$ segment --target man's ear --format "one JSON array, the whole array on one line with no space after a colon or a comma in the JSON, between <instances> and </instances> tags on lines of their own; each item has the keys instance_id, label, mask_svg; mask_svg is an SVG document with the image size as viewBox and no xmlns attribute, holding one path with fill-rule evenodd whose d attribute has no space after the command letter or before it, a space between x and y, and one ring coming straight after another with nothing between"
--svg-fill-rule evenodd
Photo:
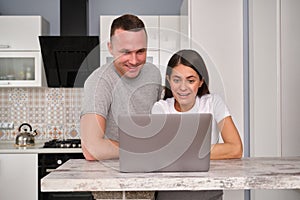
<instances>
[{"instance_id":1,"label":"man's ear","mask_svg":"<svg viewBox=\"0 0 300 200\"><path fill-rule=\"evenodd\" d=\"M113 52L112 47L113 49L112 44L111 42L107 42L107 46L109 51L111 55L113 55L112 52Z\"/></svg>"}]
</instances>

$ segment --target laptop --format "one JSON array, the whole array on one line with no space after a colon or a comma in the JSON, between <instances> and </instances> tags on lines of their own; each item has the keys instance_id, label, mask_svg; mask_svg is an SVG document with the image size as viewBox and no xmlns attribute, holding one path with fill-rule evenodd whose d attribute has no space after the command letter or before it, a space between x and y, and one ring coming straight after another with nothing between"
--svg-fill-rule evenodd
<instances>
[{"instance_id":1,"label":"laptop","mask_svg":"<svg viewBox=\"0 0 300 200\"><path fill-rule=\"evenodd\" d=\"M212 115L208 113L197 113L192 114L156 114L120 115L118 118L119 132L119 143L120 147L119 158L121 172L200 172L209 170L210 162L211 137L212 127Z\"/></svg>"}]
</instances>

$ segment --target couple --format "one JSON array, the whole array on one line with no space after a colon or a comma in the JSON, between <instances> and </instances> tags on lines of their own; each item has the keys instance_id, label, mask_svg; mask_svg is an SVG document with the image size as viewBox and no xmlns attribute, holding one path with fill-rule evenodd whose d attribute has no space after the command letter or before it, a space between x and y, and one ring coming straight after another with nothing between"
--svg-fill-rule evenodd
<instances>
[{"instance_id":1,"label":"couple","mask_svg":"<svg viewBox=\"0 0 300 200\"><path fill-rule=\"evenodd\" d=\"M199 112L212 113L213 117L213 127L211 159L219 159L240 158L242 155L242 144L238 131L235 126L228 110L224 102L218 95L210 94L208 86L209 80L208 73L204 62L200 55L194 50L183 50L179 51L172 56L169 61L166 73L166 85L163 100L160 100L162 90L160 73L157 67L149 63L146 63L147 39L147 33L143 22L137 17L133 15L124 15L115 19L111 25L110 40L107 47L114 58L114 63L109 63L99 68L92 73L85 83L84 90L84 98L80 124L82 145L83 154L87 160L98 160L118 158L119 151L117 117L120 114L141 113L178 113ZM218 136L220 132L224 143L218 143ZM160 199L165 199L162 192ZM171 194L166 194L169 198Z\"/></svg>"}]
</instances>

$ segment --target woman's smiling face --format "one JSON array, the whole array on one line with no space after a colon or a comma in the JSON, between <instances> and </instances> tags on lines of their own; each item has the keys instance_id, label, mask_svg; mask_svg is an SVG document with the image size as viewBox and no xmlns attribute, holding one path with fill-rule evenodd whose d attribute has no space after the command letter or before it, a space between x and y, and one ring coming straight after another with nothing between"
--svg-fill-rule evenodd
<instances>
[{"instance_id":1,"label":"woman's smiling face","mask_svg":"<svg viewBox=\"0 0 300 200\"><path fill-rule=\"evenodd\" d=\"M194 106L198 90L198 88L202 86L203 82L200 78L196 71L190 67L180 64L173 68L170 76L171 77L167 76L167 80L168 80L171 88L170 88L175 99L175 108L177 111L184 112L189 110Z\"/></svg>"}]
</instances>

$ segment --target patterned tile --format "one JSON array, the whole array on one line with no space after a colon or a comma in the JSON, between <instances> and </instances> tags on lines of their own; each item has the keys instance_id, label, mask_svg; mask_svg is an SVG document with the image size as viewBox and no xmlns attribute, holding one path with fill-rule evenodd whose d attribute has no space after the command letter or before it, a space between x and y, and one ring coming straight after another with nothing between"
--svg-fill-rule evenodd
<instances>
[{"instance_id":1,"label":"patterned tile","mask_svg":"<svg viewBox=\"0 0 300 200\"><path fill-rule=\"evenodd\" d=\"M71 138L80 138L79 120L81 108L83 89L81 88L0 88L0 122L14 122L15 127L14 130L0 130L0 140L14 140L16 135L18 134L18 128L22 123L26 122L32 125L33 129L38 129L38 134L35 139Z\"/></svg>"}]
</instances>

